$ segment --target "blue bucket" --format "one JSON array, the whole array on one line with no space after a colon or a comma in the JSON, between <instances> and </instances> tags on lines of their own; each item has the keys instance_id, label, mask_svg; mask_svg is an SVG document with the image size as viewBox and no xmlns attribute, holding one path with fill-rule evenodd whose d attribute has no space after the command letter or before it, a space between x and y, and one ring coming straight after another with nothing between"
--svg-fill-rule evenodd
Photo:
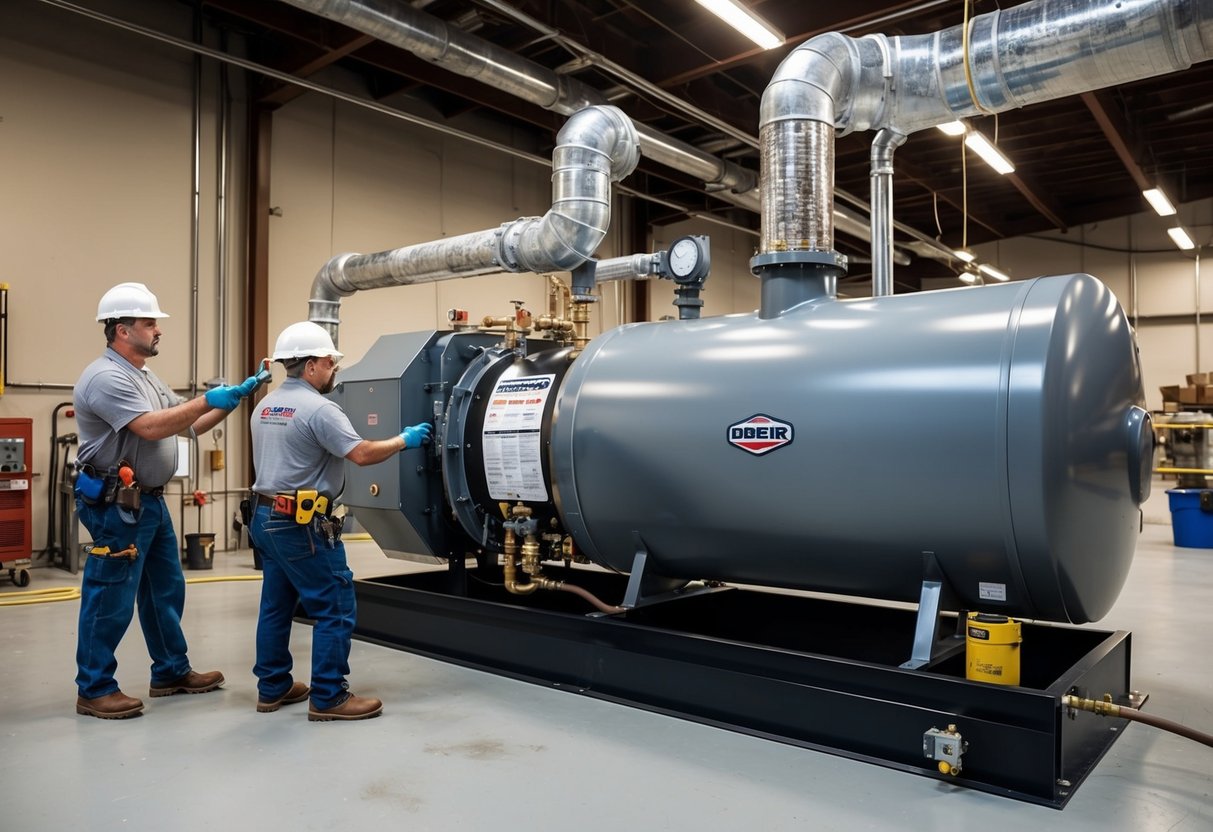
<instances>
[{"instance_id":1,"label":"blue bucket","mask_svg":"<svg viewBox=\"0 0 1213 832\"><path fill-rule=\"evenodd\" d=\"M1172 519L1174 545L1179 547L1200 548L1213 548L1213 489L1172 489L1167 491Z\"/></svg>"}]
</instances>

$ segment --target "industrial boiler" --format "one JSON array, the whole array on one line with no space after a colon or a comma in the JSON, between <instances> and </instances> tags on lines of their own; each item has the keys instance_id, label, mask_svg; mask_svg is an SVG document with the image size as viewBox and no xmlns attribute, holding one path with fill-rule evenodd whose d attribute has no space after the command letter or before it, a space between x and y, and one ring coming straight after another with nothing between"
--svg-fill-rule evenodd
<instances>
[{"instance_id":1,"label":"industrial boiler","mask_svg":"<svg viewBox=\"0 0 1213 832\"><path fill-rule=\"evenodd\" d=\"M436 438L423 455L348 469L342 500L388 555L433 563L433 569L359 583L359 636L450 660L1061 808L1115 740L1123 721L1079 718L1077 702L1136 707L1145 700L1130 681L1130 634L1077 627L1105 616L1125 584L1149 489L1153 439L1133 333L1112 292L1089 274L1061 274L974 289L892 294L894 151L916 130L1176 70L1206 58L1213 39L1213 0L1154 0L1108 11L1095 0L1037 0L926 36L812 37L787 55L762 97L757 185L602 103L573 105L552 154L552 210L485 230L378 253L337 255L316 274L308 317L339 335L341 299L358 291L492 273L558 273L548 310L451 310L451 328L382 336L359 363L343 371L334 394L365 439L387 438L403 424L432 420ZM753 313L701 318L699 294L711 268L707 238L683 237L664 250L596 260L610 221L612 184L628 176L642 154L684 170L713 171L709 183L761 214L760 240L750 267L762 287ZM835 289L848 264L833 248L835 223L854 223L834 208L832 191L835 135L873 130L870 221L859 224L872 243L873 297L842 300ZM602 282L652 278L672 281L679 319L624 325L590 338L588 322ZM407 44L409 23L350 2L324 12L344 24ZM472 73L494 73L493 51L455 34L440 55Z\"/></svg>"}]
</instances>

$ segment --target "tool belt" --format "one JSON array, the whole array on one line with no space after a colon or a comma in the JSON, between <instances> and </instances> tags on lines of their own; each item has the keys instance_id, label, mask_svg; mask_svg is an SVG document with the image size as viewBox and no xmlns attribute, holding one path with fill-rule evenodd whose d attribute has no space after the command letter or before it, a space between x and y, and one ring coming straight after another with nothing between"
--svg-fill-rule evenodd
<instances>
[{"instance_id":1,"label":"tool belt","mask_svg":"<svg viewBox=\"0 0 1213 832\"><path fill-rule=\"evenodd\" d=\"M298 524L305 525L311 522L314 516L329 519L330 500L328 495L312 490L299 489L293 494L278 494L271 496L256 494L256 504L270 506L273 513L292 516Z\"/></svg>"},{"instance_id":2,"label":"tool belt","mask_svg":"<svg viewBox=\"0 0 1213 832\"><path fill-rule=\"evenodd\" d=\"M117 468L112 468L102 475L92 464L76 462L77 471L75 489L84 499L92 504L101 503L108 504L113 503L130 510L139 510L142 496L153 497L161 497L165 490L164 486L146 487L139 484L129 463L122 461Z\"/></svg>"}]
</instances>

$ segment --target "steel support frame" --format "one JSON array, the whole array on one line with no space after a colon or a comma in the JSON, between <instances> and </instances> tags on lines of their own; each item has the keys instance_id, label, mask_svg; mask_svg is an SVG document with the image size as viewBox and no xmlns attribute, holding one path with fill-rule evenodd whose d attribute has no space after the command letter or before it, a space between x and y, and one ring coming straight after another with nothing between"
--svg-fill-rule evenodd
<instances>
[{"instance_id":1,"label":"steel support frame","mask_svg":"<svg viewBox=\"0 0 1213 832\"><path fill-rule=\"evenodd\" d=\"M1005 687L966 681L962 655L925 670L899 668L916 626L914 610L752 590L701 594L612 616L591 615L563 592L517 598L481 579L467 581L465 595L446 569L356 581L358 612L356 635L361 639L540 684L905 771L948 783L1061 809L1120 734L1127 721L1069 712L1060 702L1067 692L1129 704L1131 634L1025 623L1024 687ZM923 753L923 733L953 725L969 744L959 776L943 775ZM548 570L551 577L576 582L607 598L623 594L626 578L581 570Z\"/></svg>"}]
</instances>

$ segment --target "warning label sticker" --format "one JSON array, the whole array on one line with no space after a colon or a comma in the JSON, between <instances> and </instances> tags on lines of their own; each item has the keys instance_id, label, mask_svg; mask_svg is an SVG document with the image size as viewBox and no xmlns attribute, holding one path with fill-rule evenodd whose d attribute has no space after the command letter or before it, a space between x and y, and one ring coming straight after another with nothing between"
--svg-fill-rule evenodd
<instances>
[{"instance_id":1,"label":"warning label sticker","mask_svg":"<svg viewBox=\"0 0 1213 832\"><path fill-rule=\"evenodd\" d=\"M1006 585L1002 583L986 582L979 582L979 600L999 601L1004 602L1007 600L1007 592Z\"/></svg>"},{"instance_id":2,"label":"warning label sticker","mask_svg":"<svg viewBox=\"0 0 1213 832\"><path fill-rule=\"evenodd\" d=\"M482 432L485 477L491 497L496 500L547 501L548 493L543 479L541 431L543 412L555 378L554 374L548 374L499 380L493 390L485 416Z\"/></svg>"}]
</instances>

